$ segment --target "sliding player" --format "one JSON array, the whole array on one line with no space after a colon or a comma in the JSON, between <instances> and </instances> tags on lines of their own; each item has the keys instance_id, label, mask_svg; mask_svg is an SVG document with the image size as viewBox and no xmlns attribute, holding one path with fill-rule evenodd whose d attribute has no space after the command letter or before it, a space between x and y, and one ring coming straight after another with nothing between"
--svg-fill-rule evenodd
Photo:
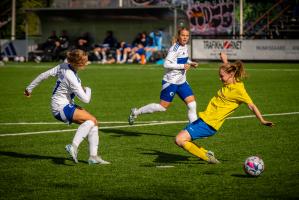
<instances>
[{"instance_id":1,"label":"sliding player","mask_svg":"<svg viewBox=\"0 0 299 200\"><path fill-rule=\"evenodd\" d=\"M220 162L215 158L214 153L196 145L191 141L198 139L209 137L215 134L220 128L227 117L231 114L243 103L247 104L248 108L254 113L259 121L264 125L269 126L273 126L273 123L264 119L256 105L255 105L246 91L242 79L246 75L244 67L242 62L238 61L234 63L229 63L227 59L227 55L225 53L221 53L220 56L223 63L220 67L219 72L219 77L223 84L222 88L218 91L216 95L211 99L205 111L199 113L199 119L187 125L184 130L180 131L176 137L176 144L190 153L212 164L216 164Z\"/></svg>"}]
</instances>

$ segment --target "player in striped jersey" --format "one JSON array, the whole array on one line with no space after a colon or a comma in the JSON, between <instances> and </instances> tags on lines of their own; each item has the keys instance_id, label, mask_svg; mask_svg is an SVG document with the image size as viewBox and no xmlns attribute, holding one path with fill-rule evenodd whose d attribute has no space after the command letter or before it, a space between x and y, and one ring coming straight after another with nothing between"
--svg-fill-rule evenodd
<instances>
[{"instance_id":1,"label":"player in striped jersey","mask_svg":"<svg viewBox=\"0 0 299 200\"><path fill-rule=\"evenodd\" d=\"M132 125L136 117L141 114L151 113L160 111L166 111L173 99L176 94L185 102L188 108L188 117L190 122L197 120L196 106L196 102L192 90L190 86L186 80L186 74L190 67L197 67L198 63L193 62L189 59L188 48L187 44L189 40L190 32L185 28L181 28L178 32L177 40L176 41L169 50L167 56L165 60L164 67L165 71L162 82L162 89L160 95L160 103L151 103L138 109L136 108L132 108L128 120L130 125Z\"/></svg>"},{"instance_id":2,"label":"player in striped jersey","mask_svg":"<svg viewBox=\"0 0 299 200\"><path fill-rule=\"evenodd\" d=\"M88 136L90 158L88 160L89 164L110 164L101 158L97 153L99 141L98 130L98 123L96 118L84 109L74 103L74 97L77 96L83 103L89 103L91 98L91 89L88 87L82 87L80 78L78 76L77 71L84 69L88 61L88 56L84 51L76 49L67 53L67 59L68 63L62 63L36 77L26 88L24 93L26 97L30 97L33 90L38 85L44 80L45 80L51 76L57 78L56 85L54 88L51 99L51 108L53 116L58 120L69 124L74 123L80 124L73 139L72 144L68 144L65 148L76 164L78 163L77 154L80 143Z\"/></svg>"}]
</instances>

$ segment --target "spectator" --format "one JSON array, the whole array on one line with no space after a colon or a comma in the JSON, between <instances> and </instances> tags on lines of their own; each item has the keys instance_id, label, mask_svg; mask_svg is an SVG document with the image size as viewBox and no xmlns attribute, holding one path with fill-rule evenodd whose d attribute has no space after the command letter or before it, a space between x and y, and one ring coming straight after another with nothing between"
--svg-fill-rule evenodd
<instances>
[{"instance_id":1,"label":"spectator","mask_svg":"<svg viewBox=\"0 0 299 200\"><path fill-rule=\"evenodd\" d=\"M116 49L118 45L118 41L117 40L114 36L113 31L109 30L111 31L107 31L106 34L106 36L103 41L103 44L108 44L108 47L111 49Z\"/></svg>"},{"instance_id":2,"label":"spectator","mask_svg":"<svg viewBox=\"0 0 299 200\"><path fill-rule=\"evenodd\" d=\"M127 61L128 55L129 54L131 53L132 49L131 45L127 44L126 42L122 41L121 43L120 41L119 47L116 51L117 63L125 63Z\"/></svg>"},{"instance_id":3,"label":"spectator","mask_svg":"<svg viewBox=\"0 0 299 200\"><path fill-rule=\"evenodd\" d=\"M90 52L88 51L92 50L91 43L92 45L93 40L89 32L85 32L82 36L78 37L75 43L75 48L78 49L82 50L86 52Z\"/></svg>"},{"instance_id":4,"label":"spectator","mask_svg":"<svg viewBox=\"0 0 299 200\"><path fill-rule=\"evenodd\" d=\"M138 46L136 45L141 44L145 47L151 46L153 42L151 37L149 37L147 33L145 31L141 33L138 33L138 34L134 40L133 39L132 45L134 46Z\"/></svg>"},{"instance_id":5,"label":"spectator","mask_svg":"<svg viewBox=\"0 0 299 200\"><path fill-rule=\"evenodd\" d=\"M135 47L133 48L131 53L131 57L128 61L129 63L133 63L134 62L142 64L146 64L145 54L146 52L144 47L143 44L139 43L141 44L139 44Z\"/></svg>"}]
</instances>

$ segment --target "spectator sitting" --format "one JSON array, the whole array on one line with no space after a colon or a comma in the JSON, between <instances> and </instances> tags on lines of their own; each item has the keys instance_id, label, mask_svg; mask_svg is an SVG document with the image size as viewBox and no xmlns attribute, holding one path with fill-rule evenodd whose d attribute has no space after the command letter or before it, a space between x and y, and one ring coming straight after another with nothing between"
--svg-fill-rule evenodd
<instances>
[{"instance_id":1,"label":"spectator sitting","mask_svg":"<svg viewBox=\"0 0 299 200\"><path fill-rule=\"evenodd\" d=\"M82 50L86 52L89 52L92 48L91 49L92 37L91 38L90 33L87 32L82 35L83 36L78 37L75 43L75 44L74 48Z\"/></svg>"},{"instance_id":2,"label":"spectator sitting","mask_svg":"<svg viewBox=\"0 0 299 200\"><path fill-rule=\"evenodd\" d=\"M146 64L145 54L146 52L144 47L141 43L139 44L135 47L133 48L131 54L131 58L127 61L130 63L136 62L142 64Z\"/></svg>"},{"instance_id":3,"label":"spectator sitting","mask_svg":"<svg viewBox=\"0 0 299 200\"><path fill-rule=\"evenodd\" d=\"M66 51L68 50L69 46L69 38L67 33L64 29L59 37L59 38L55 43L55 48L53 50L53 59L56 60L64 60L66 56Z\"/></svg>"},{"instance_id":4,"label":"spectator sitting","mask_svg":"<svg viewBox=\"0 0 299 200\"><path fill-rule=\"evenodd\" d=\"M103 44L108 44L109 48L116 50L114 49L116 49L118 45L118 41L117 40L114 36L113 31L107 31L106 34L106 36L103 41Z\"/></svg>"},{"instance_id":5,"label":"spectator sitting","mask_svg":"<svg viewBox=\"0 0 299 200\"><path fill-rule=\"evenodd\" d=\"M107 31L106 34L106 36L101 44L96 44L93 50L93 53L98 62L101 60L101 63L110 63L113 61L113 63L117 60L115 60L116 49L118 45L117 39L114 36L112 31ZM106 56L109 55L109 58ZM114 58L114 62L113 59L111 58Z\"/></svg>"},{"instance_id":6,"label":"spectator sitting","mask_svg":"<svg viewBox=\"0 0 299 200\"><path fill-rule=\"evenodd\" d=\"M141 33L138 33L137 37L133 40L132 45L134 46L138 46L136 45L141 44L145 47L151 46L153 42L151 37L149 37L145 31Z\"/></svg>"},{"instance_id":7,"label":"spectator sitting","mask_svg":"<svg viewBox=\"0 0 299 200\"><path fill-rule=\"evenodd\" d=\"M125 63L127 61L128 55L129 54L131 53L132 49L132 47L128 44L126 42L122 41L121 43L120 41L119 47L116 51L117 61L117 63Z\"/></svg>"},{"instance_id":8,"label":"spectator sitting","mask_svg":"<svg viewBox=\"0 0 299 200\"><path fill-rule=\"evenodd\" d=\"M35 61L35 62L48 61L52 61L54 56L54 51L57 46L57 41L59 40L56 34L56 31L52 31L50 35L45 42L41 44L38 46L37 51L42 51L42 54L33 53L33 57Z\"/></svg>"}]
</instances>

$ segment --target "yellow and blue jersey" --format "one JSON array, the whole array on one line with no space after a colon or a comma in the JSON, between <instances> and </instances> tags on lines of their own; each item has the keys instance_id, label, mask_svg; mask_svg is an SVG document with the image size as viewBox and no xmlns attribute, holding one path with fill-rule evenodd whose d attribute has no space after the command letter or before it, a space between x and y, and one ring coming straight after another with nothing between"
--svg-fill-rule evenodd
<instances>
[{"instance_id":1,"label":"yellow and blue jersey","mask_svg":"<svg viewBox=\"0 0 299 200\"><path fill-rule=\"evenodd\" d=\"M227 84L229 85L224 85L210 101L205 111L203 112L199 112L199 115L202 120L216 130L220 130L219 129L227 117L234 112L235 109L239 107L242 103L250 104L252 101L245 88L243 82L235 82L237 83Z\"/></svg>"}]
</instances>

